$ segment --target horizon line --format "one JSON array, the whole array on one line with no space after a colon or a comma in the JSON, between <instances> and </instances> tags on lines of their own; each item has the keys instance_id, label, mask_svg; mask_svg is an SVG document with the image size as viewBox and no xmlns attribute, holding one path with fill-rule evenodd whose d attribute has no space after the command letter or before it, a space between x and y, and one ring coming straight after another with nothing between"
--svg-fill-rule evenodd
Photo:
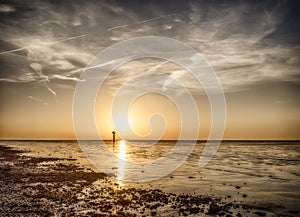
<instances>
[{"instance_id":1,"label":"horizon line","mask_svg":"<svg viewBox=\"0 0 300 217\"><path fill-rule=\"evenodd\" d=\"M180 140L172 139L152 140L132 140L128 139L130 140L124 140L127 141L144 142L149 141L155 141L159 142L164 141L184 141L189 142L193 141L200 142L243 142L266 142L270 141L289 142L300 142L300 139L231 139L215 140L213 139L209 140L205 139L191 140ZM110 139L102 139L104 140L98 139L86 139L82 140L72 139L0 139L0 141L50 141L48 142L53 141L57 142L62 141L114 141ZM123 139L118 139L120 140L116 140L116 141L120 141Z\"/></svg>"}]
</instances>

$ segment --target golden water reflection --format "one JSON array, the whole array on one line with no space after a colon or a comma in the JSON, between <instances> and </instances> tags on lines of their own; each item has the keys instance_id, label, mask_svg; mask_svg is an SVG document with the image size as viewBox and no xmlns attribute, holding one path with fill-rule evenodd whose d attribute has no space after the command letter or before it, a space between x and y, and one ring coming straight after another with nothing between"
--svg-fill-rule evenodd
<instances>
[{"instance_id":1,"label":"golden water reflection","mask_svg":"<svg viewBox=\"0 0 300 217\"><path fill-rule=\"evenodd\" d=\"M123 181L125 173L126 159L126 143L122 140L120 140L119 143L118 160L118 183L121 187L124 186L124 182Z\"/></svg>"}]
</instances>

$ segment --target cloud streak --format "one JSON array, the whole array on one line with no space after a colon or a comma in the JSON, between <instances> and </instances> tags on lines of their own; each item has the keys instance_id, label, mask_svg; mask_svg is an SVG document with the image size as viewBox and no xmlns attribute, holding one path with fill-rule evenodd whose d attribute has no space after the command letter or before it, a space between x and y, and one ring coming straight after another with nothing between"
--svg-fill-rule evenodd
<instances>
[{"instance_id":1,"label":"cloud streak","mask_svg":"<svg viewBox=\"0 0 300 217\"><path fill-rule=\"evenodd\" d=\"M8 13L16 11L14 10L16 9L12 6L7 4L0 4L0 13Z\"/></svg>"},{"instance_id":2,"label":"cloud streak","mask_svg":"<svg viewBox=\"0 0 300 217\"><path fill-rule=\"evenodd\" d=\"M42 41L42 44L46 46L49 45L53 45L57 43L65 42L71 40L77 39L80 38L85 37L89 34L81 34L83 35L74 36L58 40L50 42L43 43ZM30 46L26 46L24 47L18 48L6 51L0 52L0 55L13 53L19 51L30 49Z\"/></svg>"},{"instance_id":3,"label":"cloud streak","mask_svg":"<svg viewBox=\"0 0 300 217\"><path fill-rule=\"evenodd\" d=\"M31 96L28 96L28 98L34 101L42 103L45 105L48 105L48 103L42 99Z\"/></svg>"},{"instance_id":4,"label":"cloud streak","mask_svg":"<svg viewBox=\"0 0 300 217\"><path fill-rule=\"evenodd\" d=\"M30 5L25 3L20 7L17 3L7 6L0 5L0 16L4 16L0 26L4 33L1 37L2 41L13 46L2 46L0 52L1 69L0 82L40 83L54 96L57 92L51 88L58 82L64 82L73 87L78 80L80 74L91 59L104 48L109 46L118 41L134 37L154 35L174 38L184 42L195 48L205 57L215 70L226 92L239 91L260 83L272 80L287 82L298 82L300 63L299 52L300 46L289 43L292 37L294 42L299 37L299 33L289 32L287 40L285 24L294 22L286 17L289 7L278 1L271 6L265 2L251 3L242 1L234 3L229 2L225 4L188 1L184 3L171 4L167 2L136 9L134 5L126 5L122 3L92 2L79 2L73 1L67 6L48 3L34 3ZM145 60L133 63L118 70L107 80L107 85L111 85L111 89L117 88L123 85L129 85L126 81L139 73L145 72L149 75L145 81L144 87L154 82L150 74L155 75L163 79L161 87L177 89L169 81L174 78L185 85L195 93L201 92L201 88L185 70L163 62L153 62ZM17 8L31 8L30 13L26 10L19 12ZM131 82L130 85L138 87L138 83ZM17 14L14 16L7 16L12 12Z\"/></svg>"},{"instance_id":5,"label":"cloud streak","mask_svg":"<svg viewBox=\"0 0 300 217\"><path fill-rule=\"evenodd\" d=\"M165 15L156 17L154 18L138 21L134 23L121 25L119 26L113 27L106 30L110 31L123 28L128 27L139 24L143 24L145 23L154 21L169 17L176 15L176 13L172 13L172 14Z\"/></svg>"}]
</instances>

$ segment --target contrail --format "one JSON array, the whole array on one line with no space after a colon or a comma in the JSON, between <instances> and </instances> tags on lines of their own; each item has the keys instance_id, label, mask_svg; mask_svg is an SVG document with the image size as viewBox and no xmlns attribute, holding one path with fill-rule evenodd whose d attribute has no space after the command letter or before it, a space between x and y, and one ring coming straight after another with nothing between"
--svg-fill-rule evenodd
<instances>
[{"instance_id":1,"label":"contrail","mask_svg":"<svg viewBox=\"0 0 300 217\"><path fill-rule=\"evenodd\" d=\"M143 23L144 23L156 20L167 17L171 16L176 15L176 13L172 13L172 14L161 16L154 18L152 18L150 19L137 22L138 24Z\"/></svg>"},{"instance_id":2,"label":"contrail","mask_svg":"<svg viewBox=\"0 0 300 217\"><path fill-rule=\"evenodd\" d=\"M74 36L67 38L58 40L51 42L45 43L41 43L44 45L50 45L58 43L67 41L83 37L87 36L89 34L84 34L82 35ZM25 46L25 47L14 49L6 51L0 52L0 55L5 54L13 53L18 51L25 50L31 47L29 46Z\"/></svg>"},{"instance_id":3,"label":"contrail","mask_svg":"<svg viewBox=\"0 0 300 217\"><path fill-rule=\"evenodd\" d=\"M56 92L49 87L49 85L45 85L46 88L55 96L56 96Z\"/></svg>"},{"instance_id":4,"label":"contrail","mask_svg":"<svg viewBox=\"0 0 300 217\"><path fill-rule=\"evenodd\" d=\"M84 34L82 35L74 36L67 38L51 42L45 43L42 44L48 45L57 44L55 43L63 42L75 39L84 37L90 34Z\"/></svg>"},{"instance_id":5,"label":"contrail","mask_svg":"<svg viewBox=\"0 0 300 217\"><path fill-rule=\"evenodd\" d=\"M129 24L127 24L119 26L118 26L107 29L109 31L120 28L127 27L128 25ZM133 25L134 24L130 24L129 25Z\"/></svg>"},{"instance_id":6,"label":"contrail","mask_svg":"<svg viewBox=\"0 0 300 217\"><path fill-rule=\"evenodd\" d=\"M111 31L117 29L126 27L138 24L140 24L153 21L156 20L164 18L171 16L176 15L176 13L174 13L166 15L153 18L145 20L134 22L136 23L127 24L119 26L114 27L107 29L107 31Z\"/></svg>"},{"instance_id":7,"label":"contrail","mask_svg":"<svg viewBox=\"0 0 300 217\"><path fill-rule=\"evenodd\" d=\"M13 53L19 51L24 50L28 48L28 46L24 47L15 49L2 52L0 52L0 55L9 53Z\"/></svg>"},{"instance_id":8,"label":"contrail","mask_svg":"<svg viewBox=\"0 0 300 217\"><path fill-rule=\"evenodd\" d=\"M43 103L45 105L49 104L45 101L45 100L31 96L29 94L28 98L35 101Z\"/></svg>"},{"instance_id":9,"label":"contrail","mask_svg":"<svg viewBox=\"0 0 300 217\"><path fill-rule=\"evenodd\" d=\"M162 66L169 62L170 61L165 61L163 62L158 64L152 67L146 71L146 73L150 72L154 72Z\"/></svg>"}]
</instances>

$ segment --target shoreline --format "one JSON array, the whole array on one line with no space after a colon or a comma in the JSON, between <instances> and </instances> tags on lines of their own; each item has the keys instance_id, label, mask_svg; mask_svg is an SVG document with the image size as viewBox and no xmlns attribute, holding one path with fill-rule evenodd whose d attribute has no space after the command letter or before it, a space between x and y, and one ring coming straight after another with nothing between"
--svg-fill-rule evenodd
<instances>
[{"instance_id":1,"label":"shoreline","mask_svg":"<svg viewBox=\"0 0 300 217\"><path fill-rule=\"evenodd\" d=\"M49 157L36 157L25 155L28 151L17 150L7 146L0 144L0 153L1 161L0 166L1 172L0 187L2 194L0 201L0 212L9 215L17 215L30 216L34 215L43 216L56 215L105 216L185 216L189 215L200 216L209 216L213 215L222 216L267 216L276 214L293 216L299 215L299 211L293 210L287 210L283 207L277 207L277 210L281 209L283 213L277 213L268 205L264 206L252 204L238 203L229 202L220 197L205 196L201 195L167 193L159 189L153 189L131 188L122 187L113 181L114 178L81 165L76 164L77 159L71 158Z\"/></svg>"}]
</instances>

